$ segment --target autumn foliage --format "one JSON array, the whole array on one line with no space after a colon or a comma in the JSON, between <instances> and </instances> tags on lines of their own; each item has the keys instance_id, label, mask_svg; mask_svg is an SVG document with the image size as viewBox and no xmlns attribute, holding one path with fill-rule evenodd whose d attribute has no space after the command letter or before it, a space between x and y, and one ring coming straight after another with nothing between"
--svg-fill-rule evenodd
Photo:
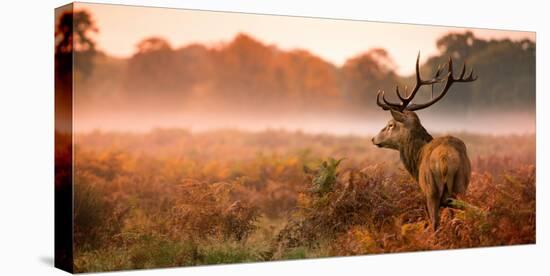
<instances>
[{"instance_id":1,"label":"autumn foliage","mask_svg":"<svg viewBox=\"0 0 550 276\"><path fill-rule=\"evenodd\" d=\"M535 243L535 153L534 136L484 136L461 133L456 134L468 144L473 166L472 180L468 192L461 199L472 206L464 210L446 209L442 212L441 227L436 233L429 227L423 197L418 186L402 167L395 153L374 148L366 138L357 136L312 135L299 132L269 131L254 133L225 130L197 133L180 130L161 129L142 134L104 133L96 132L76 136L74 198L76 271L100 271L133 268L161 267L335 256ZM508 147L511 142L519 146Z\"/></svg>"}]
</instances>

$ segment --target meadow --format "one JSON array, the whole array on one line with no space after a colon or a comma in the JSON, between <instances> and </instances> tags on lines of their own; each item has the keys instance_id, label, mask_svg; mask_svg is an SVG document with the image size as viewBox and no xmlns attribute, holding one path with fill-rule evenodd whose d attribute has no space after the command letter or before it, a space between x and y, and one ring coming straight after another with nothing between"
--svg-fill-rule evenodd
<instances>
[{"instance_id":1,"label":"meadow","mask_svg":"<svg viewBox=\"0 0 550 276\"><path fill-rule=\"evenodd\" d=\"M375 148L366 136L339 136L275 130L248 132L228 129L194 133L183 129L157 129L146 133L94 132L75 135L74 170L75 271L84 272L294 259L493 246L536 243L535 135L480 135L469 133L452 133L466 142L472 165L472 177L467 193L459 199L468 203L467 209L443 209L440 228L434 233L429 226L424 198L418 186L401 165L397 152Z\"/></svg>"}]
</instances>

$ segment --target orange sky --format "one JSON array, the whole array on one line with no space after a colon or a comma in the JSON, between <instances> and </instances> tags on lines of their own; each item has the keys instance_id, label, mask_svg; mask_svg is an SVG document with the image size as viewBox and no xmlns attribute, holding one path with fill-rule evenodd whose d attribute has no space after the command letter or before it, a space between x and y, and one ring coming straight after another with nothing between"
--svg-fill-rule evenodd
<instances>
[{"instance_id":1,"label":"orange sky","mask_svg":"<svg viewBox=\"0 0 550 276\"><path fill-rule=\"evenodd\" d=\"M136 44L146 37L159 36L168 40L175 48L191 43L201 43L212 46L229 41L239 32L248 33L265 43L277 45L280 49L289 49L300 48L305 49L339 66L348 58L375 47L386 48L397 65L399 73L411 73L414 69L414 59L420 50L424 59L436 53L435 40L449 31L463 32L465 28L457 28L374 22L323 19L216 12L109 5L82 3L75 3L75 9L85 9L91 12L100 31L95 37L98 48L113 56L127 57L134 53ZM504 31L484 29L470 29L478 36L484 38L504 38L519 39L528 38L535 41L535 32Z\"/></svg>"}]
</instances>

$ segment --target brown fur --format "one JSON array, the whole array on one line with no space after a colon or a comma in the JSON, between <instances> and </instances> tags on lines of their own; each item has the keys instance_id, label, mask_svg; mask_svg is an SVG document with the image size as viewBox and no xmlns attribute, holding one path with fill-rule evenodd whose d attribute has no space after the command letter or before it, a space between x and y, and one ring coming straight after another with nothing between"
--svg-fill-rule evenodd
<instances>
[{"instance_id":1,"label":"brown fur","mask_svg":"<svg viewBox=\"0 0 550 276\"><path fill-rule=\"evenodd\" d=\"M471 167L465 144L459 138L447 136L434 139L422 126L417 115L411 111L400 112L391 110L393 118L381 132L373 139L373 143L378 146L398 150L402 161L406 169L418 182L426 197L428 210L433 229L437 229L439 222L439 213L440 207L444 207L448 199L465 192L468 186L471 173Z\"/></svg>"}]
</instances>

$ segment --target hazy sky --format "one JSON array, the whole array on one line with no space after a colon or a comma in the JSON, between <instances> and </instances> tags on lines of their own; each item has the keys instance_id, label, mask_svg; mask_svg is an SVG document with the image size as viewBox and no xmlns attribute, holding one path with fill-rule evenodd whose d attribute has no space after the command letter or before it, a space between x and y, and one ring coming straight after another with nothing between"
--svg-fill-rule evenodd
<instances>
[{"instance_id":1,"label":"hazy sky","mask_svg":"<svg viewBox=\"0 0 550 276\"><path fill-rule=\"evenodd\" d=\"M91 12L99 31L95 38L98 48L116 57L129 57L134 53L138 42L147 37L156 36L162 37L169 41L173 47L180 47L192 43L200 43L212 46L231 41L237 33L241 32L249 34L266 44L274 44L278 47L285 50L298 48L305 49L337 65L343 64L346 59L376 47L383 47L388 51L398 67L398 73L413 73L416 54L421 51L423 60L437 52L435 41L442 35L450 31L463 32L465 28L455 28L342 20L332 20L308 18L200 11L173 9L75 3L75 9L85 9ZM504 38L519 39L528 38L534 41L536 35L532 32L504 31L482 29L471 29L475 35L484 38Z\"/></svg>"}]
</instances>

